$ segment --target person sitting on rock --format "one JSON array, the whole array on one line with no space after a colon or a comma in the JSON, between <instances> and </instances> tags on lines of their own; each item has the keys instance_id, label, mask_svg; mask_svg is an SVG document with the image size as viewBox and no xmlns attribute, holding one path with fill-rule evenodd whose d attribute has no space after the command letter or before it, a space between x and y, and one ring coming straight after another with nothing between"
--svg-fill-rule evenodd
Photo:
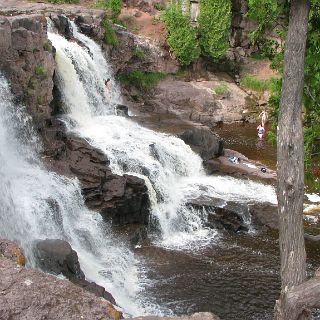
<instances>
[{"instance_id":1,"label":"person sitting on rock","mask_svg":"<svg viewBox=\"0 0 320 320\"><path fill-rule=\"evenodd\" d=\"M265 132L265 130L263 125L262 123L257 127L258 133L259 140L260 139L262 139Z\"/></svg>"}]
</instances>

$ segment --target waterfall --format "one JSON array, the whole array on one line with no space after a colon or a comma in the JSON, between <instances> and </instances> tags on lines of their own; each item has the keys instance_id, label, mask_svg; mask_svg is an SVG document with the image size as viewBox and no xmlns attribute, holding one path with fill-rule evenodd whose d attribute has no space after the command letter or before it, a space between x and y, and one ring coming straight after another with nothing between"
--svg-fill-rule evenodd
<instances>
[{"instance_id":1,"label":"waterfall","mask_svg":"<svg viewBox=\"0 0 320 320\"><path fill-rule=\"evenodd\" d=\"M62 93L66 109L68 113L67 122L69 130L85 138L94 146L98 148L109 157L111 170L118 174L128 173L141 177L145 180L148 187L152 205L152 214L158 219L162 233L161 245L182 247L191 243L198 243L202 241L207 241L215 237L216 233L203 226L205 212L194 210L187 206L187 202L198 197L218 197L227 200L234 200L242 203L253 202L277 202L273 187L249 181L244 181L229 177L206 176L202 166L202 160L181 140L173 136L157 132L144 128L127 118L116 116L112 113L114 107L120 100L119 91L109 66L99 46L87 37L79 32L75 24L71 22L76 42L70 42L52 30L47 34L56 49L56 55L58 86ZM116 92L110 95L103 92L103 78L112 78L112 89Z\"/></svg>"},{"instance_id":2,"label":"waterfall","mask_svg":"<svg viewBox=\"0 0 320 320\"><path fill-rule=\"evenodd\" d=\"M113 294L118 304L126 308L126 312L136 315L144 314L144 308L138 306L135 296L139 290L137 279L137 271L136 262L131 251L121 244L112 233L110 226L103 221L100 215L87 209L84 204L78 180L66 178L46 170L42 164L36 147L39 143L23 107L14 104L9 85L4 77L0 73L0 110L0 208L0 237L15 241L24 249L29 266L36 266L32 251L34 241L49 238L67 240L78 254L81 267L88 279L95 281L104 287Z\"/></svg>"}]
</instances>

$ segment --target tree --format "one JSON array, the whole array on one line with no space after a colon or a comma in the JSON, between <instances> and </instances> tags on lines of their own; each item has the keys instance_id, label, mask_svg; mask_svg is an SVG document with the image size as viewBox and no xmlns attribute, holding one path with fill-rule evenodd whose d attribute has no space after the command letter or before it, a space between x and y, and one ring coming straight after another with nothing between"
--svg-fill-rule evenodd
<instances>
[{"instance_id":1,"label":"tree","mask_svg":"<svg viewBox=\"0 0 320 320\"><path fill-rule=\"evenodd\" d=\"M281 294L275 308L275 320L300 320L308 318L307 306L312 307L320 305L320 279L316 278L305 282L306 272L306 257L304 240L303 219L304 173L304 158L302 112L302 98L304 82L304 64L310 4L310 0L292 0L291 2L288 33L286 43L284 61L284 70L278 124L277 146L278 176L278 194L279 234L281 265Z\"/></svg>"}]
</instances>

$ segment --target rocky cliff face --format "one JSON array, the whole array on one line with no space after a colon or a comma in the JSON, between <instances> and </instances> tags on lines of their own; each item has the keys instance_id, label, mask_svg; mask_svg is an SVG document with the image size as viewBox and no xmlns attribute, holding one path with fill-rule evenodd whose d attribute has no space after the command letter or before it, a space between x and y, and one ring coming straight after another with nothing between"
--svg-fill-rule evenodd
<instances>
[{"instance_id":1,"label":"rocky cliff face","mask_svg":"<svg viewBox=\"0 0 320 320\"><path fill-rule=\"evenodd\" d=\"M50 116L50 109L49 104L52 99L54 64L53 50L51 45L47 38L46 31L46 21L43 15L33 14L35 15L22 15L10 17L0 16L0 61L1 69L4 70L11 84L12 91L20 101L26 105L28 111L33 117L36 128L40 129L45 126L45 122Z\"/></svg>"}]
</instances>

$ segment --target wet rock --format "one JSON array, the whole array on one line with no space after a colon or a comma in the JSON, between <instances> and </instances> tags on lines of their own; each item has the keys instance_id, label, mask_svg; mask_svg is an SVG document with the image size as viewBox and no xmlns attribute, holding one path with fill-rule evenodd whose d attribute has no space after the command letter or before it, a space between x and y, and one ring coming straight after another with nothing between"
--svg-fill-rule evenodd
<instances>
[{"instance_id":1,"label":"wet rock","mask_svg":"<svg viewBox=\"0 0 320 320\"><path fill-rule=\"evenodd\" d=\"M272 229L278 229L279 227L279 218L277 210L277 206L267 203L269 204L249 204L248 206L250 215L251 215L252 222L255 226L266 227Z\"/></svg>"},{"instance_id":2,"label":"wet rock","mask_svg":"<svg viewBox=\"0 0 320 320\"><path fill-rule=\"evenodd\" d=\"M208 127L204 126L198 126L191 128L178 135L180 139L181 139L187 144L196 152L200 155L203 160L208 160L217 157L221 155L223 150L223 140L216 134L211 131Z\"/></svg>"},{"instance_id":3,"label":"wet rock","mask_svg":"<svg viewBox=\"0 0 320 320\"><path fill-rule=\"evenodd\" d=\"M248 216L248 210L246 206L239 203L233 202L226 202L221 199L212 198L208 199L200 199L196 199L188 201L187 205L197 210L205 210L207 213L207 219L205 222L205 226L215 229L222 229L234 232L244 231L248 231L248 226L244 219Z\"/></svg>"},{"instance_id":4,"label":"wet rock","mask_svg":"<svg viewBox=\"0 0 320 320\"><path fill-rule=\"evenodd\" d=\"M190 316L172 317L165 317L151 316L141 317L131 318L129 319L131 320L219 320L221 319L217 316L211 313L207 312L198 312L200 313L196 313ZM130 320L128 319L126 319L126 320Z\"/></svg>"},{"instance_id":5,"label":"wet rock","mask_svg":"<svg viewBox=\"0 0 320 320\"><path fill-rule=\"evenodd\" d=\"M72 28L67 17L65 15L57 14L51 14L51 16L50 17L58 31L58 32L68 39L70 39L73 37L73 33Z\"/></svg>"},{"instance_id":6,"label":"wet rock","mask_svg":"<svg viewBox=\"0 0 320 320\"><path fill-rule=\"evenodd\" d=\"M95 296L104 298L110 302L115 305L117 303L111 293L107 292L104 287L103 287L99 285L94 282L90 282L86 280L82 279L73 278L72 277L71 282L89 292L93 293Z\"/></svg>"},{"instance_id":7,"label":"wet rock","mask_svg":"<svg viewBox=\"0 0 320 320\"><path fill-rule=\"evenodd\" d=\"M13 242L5 239L0 239L0 257L2 256L7 258L13 261L18 265L20 266L24 266L26 262L26 259L23 250L17 245Z\"/></svg>"},{"instance_id":8,"label":"wet rock","mask_svg":"<svg viewBox=\"0 0 320 320\"><path fill-rule=\"evenodd\" d=\"M103 299L97 297L93 294L86 291L66 280L62 280L34 269L17 268L15 263L5 258L0 258L0 271L1 275L0 282L0 319L5 320L36 319L45 319L56 320L61 319L76 320L80 319L95 320L112 320L121 318L121 313L114 309L111 303Z\"/></svg>"},{"instance_id":9,"label":"wet rock","mask_svg":"<svg viewBox=\"0 0 320 320\"><path fill-rule=\"evenodd\" d=\"M35 245L35 255L37 259L37 263L39 267L43 270L57 275L62 274L69 279L84 279L85 277L80 267L80 265L76 251L73 250L68 242L62 240L56 239L47 239L38 241Z\"/></svg>"},{"instance_id":10,"label":"wet rock","mask_svg":"<svg viewBox=\"0 0 320 320\"><path fill-rule=\"evenodd\" d=\"M119 116L128 117L128 107L124 105L120 104L119 103L116 107L116 114Z\"/></svg>"}]
</instances>

